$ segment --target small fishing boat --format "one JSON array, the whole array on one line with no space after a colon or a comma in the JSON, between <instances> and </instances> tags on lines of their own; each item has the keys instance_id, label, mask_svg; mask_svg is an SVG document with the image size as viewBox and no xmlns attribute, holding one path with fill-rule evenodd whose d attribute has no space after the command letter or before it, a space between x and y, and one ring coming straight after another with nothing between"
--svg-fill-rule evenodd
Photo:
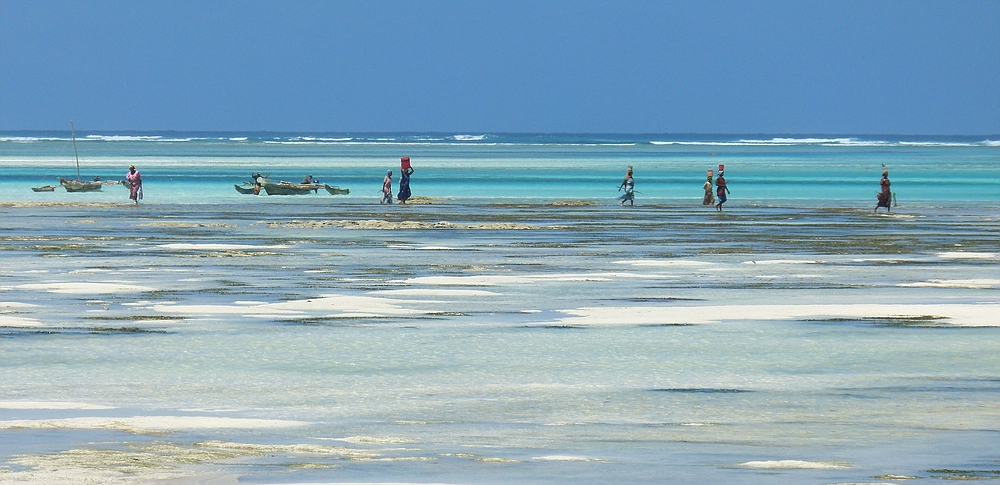
<instances>
[{"instance_id":1,"label":"small fishing boat","mask_svg":"<svg viewBox=\"0 0 1000 485\"><path fill-rule=\"evenodd\" d=\"M296 184L285 181L280 181L276 183L266 182L263 184L263 188L267 195L300 195L318 191L323 186L319 184Z\"/></svg>"},{"instance_id":2,"label":"small fishing boat","mask_svg":"<svg viewBox=\"0 0 1000 485\"><path fill-rule=\"evenodd\" d=\"M44 186L38 187L34 187L31 189L35 192L53 192L54 190L57 186L55 185L46 185Z\"/></svg>"},{"instance_id":3,"label":"small fishing boat","mask_svg":"<svg viewBox=\"0 0 1000 485\"><path fill-rule=\"evenodd\" d=\"M99 181L82 181L80 176L79 159L75 139L75 126L71 120L71 131L73 143L74 153L76 161L77 175L77 180L59 178L60 184L65 188L67 192L83 192L100 191L104 184Z\"/></svg>"},{"instance_id":4,"label":"small fishing boat","mask_svg":"<svg viewBox=\"0 0 1000 485\"><path fill-rule=\"evenodd\" d=\"M331 195L345 195L349 194L349 189L336 187L337 186L331 186L324 183L324 189Z\"/></svg>"},{"instance_id":5,"label":"small fishing boat","mask_svg":"<svg viewBox=\"0 0 1000 485\"><path fill-rule=\"evenodd\" d=\"M318 190L323 189L331 195L344 195L349 194L349 189L332 186L327 184L315 183L298 184L285 181L272 182L264 178L262 181L261 188L266 195L303 195L311 193L318 193ZM240 193L249 195L254 194L260 194L259 190L255 191L255 184L251 182L245 182L241 184L234 184L234 188Z\"/></svg>"},{"instance_id":6,"label":"small fishing boat","mask_svg":"<svg viewBox=\"0 0 1000 485\"><path fill-rule=\"evenodd\" d=\"M254 195L255 193L255 185L249 182L245 182L242 184L234 184L235 189L241 194L245 194Z\"/></svg>"},{"instance_id":7,"label":"small fishing boat","mask_svg":"<svg viewBox=\"0 0 1000 485\"><path fill-rule=\"evenodd\" d=\"M60 184L65 188L67 192L81 192L100 191L104 185L104 183L99 181L84 181L59 178Z\"/></svg>"}]
</instances>

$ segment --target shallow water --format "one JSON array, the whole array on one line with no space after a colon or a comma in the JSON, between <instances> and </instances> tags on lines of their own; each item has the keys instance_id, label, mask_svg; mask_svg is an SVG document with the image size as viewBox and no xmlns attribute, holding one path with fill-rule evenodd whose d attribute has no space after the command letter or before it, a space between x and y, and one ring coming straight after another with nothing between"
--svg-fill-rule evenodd
<instances>
[{"instance_id":1,"label":"shallow water","mask_svg":"<svg viewBox=\"0 0 1000 485\"><path fill-rule=\"evenodd\" d=\"M519 183L516 197L500 184L479 198L440 182L437 205L379 206L364 196L255 197L231 193L205 204L214 182L200 185L199 196L160 191L161 180L146 170L147 202L131 208L120 193L3 195L0 211L0 481L138 483L155 479L229 479L252 483L355 482L538 483L833 483L936 482L940 479L996 478L1000 445L1000 298L1000 226L995 195L982 206L935 196L873 217L868 201L781 199L755 204L734 197L723 214L668 196L621 209L610 197L591 197L599 206L552 206L557 194L580 195L587 183L536 175L515 161L528 157L546 167L569 163L549 151L624 150L628 147L518 147L482 147L513 159L511 173L554 184L541 192ZM590 153L617 184L622 158ZM234 154L207 171L249 171ZM36 169L4 157L3 170L24 174ZM165 156L163 172L199 171ZM289 174L311 169L307 161L281 160ZM385 146L349 148L378 159ZM441 171L467 171L463 154ZM781 161L790 167L802 147L794 146Z\"/></svg>"}]
</instances>

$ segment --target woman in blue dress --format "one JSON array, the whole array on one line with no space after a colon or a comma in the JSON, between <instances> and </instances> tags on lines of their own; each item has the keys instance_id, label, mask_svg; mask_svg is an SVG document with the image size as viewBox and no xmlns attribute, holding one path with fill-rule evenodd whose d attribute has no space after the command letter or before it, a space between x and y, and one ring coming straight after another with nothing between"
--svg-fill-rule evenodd
<instances>
[{"instance_id":1,"label":"woman in blue dress","mask_svg":"<svg viewBox=\"0 0 1000 485\"><path fill-rule=\"evenodd\" d=\"M401 170L401 175L399 183L399 191L397 195L397 198L400 204L405 204L407 199L411 197L411 193L409 184L410 180L410 176L414 170L412 167L407 167Z\"/></svg>"}]
</instances>

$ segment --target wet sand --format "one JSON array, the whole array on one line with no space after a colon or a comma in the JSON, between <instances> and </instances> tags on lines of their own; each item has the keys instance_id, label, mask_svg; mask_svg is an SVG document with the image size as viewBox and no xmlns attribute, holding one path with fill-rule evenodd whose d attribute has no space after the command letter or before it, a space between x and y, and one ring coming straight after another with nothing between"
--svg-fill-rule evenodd
<instances>
[{"instance_id":1,"label":"wet sand","mask_svg":"<svg viewBox=\"0 0 1000 485\"><path fill-rule=\"evenodd\" d=\"M963 440L990 448L998 412L989 361L967 362L958 347L981 359L995 358L1000 324L1000 227L994 210L923 208L876 216L861 208L736 207L721 214L699 206L609 206L585 202L490 204L446 199L412 207L314 203L235 205L1 204L0 339L0 483L149 483L154 480L251 480L268 483L396 482L402 475L449 483L478 483L498 470L513 482L546 473L580 475L592 483L628 476L634 468L696 454L679 467L681 483L721 480L767 483L869 482L882 473L948 478L931 472L984 459L959 445ZM900 397L887 389L912 385L935 398ZM921 461L937 439L956 451ZM936 378L969 387L962 394L935 389ZM882 465L865 461L870 445L885 450ZM430 462L447 464L447 472L430 472Z\"/></svg>"}]
</instances>

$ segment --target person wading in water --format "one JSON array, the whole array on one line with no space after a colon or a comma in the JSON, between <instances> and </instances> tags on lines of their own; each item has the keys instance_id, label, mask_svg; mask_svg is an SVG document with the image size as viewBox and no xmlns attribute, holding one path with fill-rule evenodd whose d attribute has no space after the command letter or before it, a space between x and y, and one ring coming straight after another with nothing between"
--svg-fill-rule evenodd
<instances>
[{"instance_id":1,"label":"person wading in water","mask_svg":"<svg viewBox=\"0 0 1000 485\"><path fill-rule=\"evenodd\" d=\"M724 178L724 173L721 169L718 176L716 180L716 194L718 199L717 210L721 212L723 204L727 201L727 194L729 191Z\"/></svg>"},{"instance_id":2,"label":"person wading in water","mask_svg":"<svg viewBox=\"0 0 1000 485\"><path fill-rule=\"evenodd\" d=\"M713 193L712 170L708 170L706 182L703 185L704 194L703 203L704 206L710 206L715 204L715 198Z\"/></svg>"},{"instance_id":3,"label":"person wading in water","mask_svg":"<svg viewBox=\"0 0 1000 485\"><path fill-rule=\"evenodd\" d=\"M887 209L887 213L891 212L890 205L892 197L890 187L890 182L888 178L888 171L884 164L883 167L882 178L880 182L881 190L877 197L877 204L872 214L877 213L878 207L884 207Z\"/></svg>"},{"instance_id":4,"label":"person wading in water","mask_svg":"<svg viewBox=\"0 0 1000 485\"><path fill-rule=\"evenodd\" d=\"M634 204L634 187L633 170L632 166L629 166L627 173L623 181L620 185L618 189L620 192L624 187L625 193L619 198L621 202L619 204L623 206L625 201L630 202L630 206Z\"/></svg>"},{"instance_id":5,"label":"person wading in water","mask_svg":"<svg viewBox=\"0 0 1000 485\"><path fill-rule=\"evenodd\" d=\"M414 170L410 165L410 161L409 157L401 157L401 175L399 183L399 191L397 195L397 198L400 204L405 204L407 199L411 198L411 193L409 185L411 176Z\"/></svg>"},{"instance_id":6,"label":"person wading in water","mask_svg":"<svg viewBox=\"0 0 1000 485\"><path fill-rule=\"evenodd\" d=\"M142 180L140 172L136 170L135 166L131 165L129 168L129 173L125 176L130 185L130 194L129 198L134 201L134 205L138 205L138 201L142 199Z\"/></svg>"},{"instance_id":7,"label":"person wading in water","mask_svg":"<svg viewBox=\"0 0 1000 485\"><path fill-rule=\"evenodd\" d=\"M382 194L382 198L379 204L392 204L392 171L387 169L387 174L384 178L383 183Z\"/></svg>"}]
</instances>

